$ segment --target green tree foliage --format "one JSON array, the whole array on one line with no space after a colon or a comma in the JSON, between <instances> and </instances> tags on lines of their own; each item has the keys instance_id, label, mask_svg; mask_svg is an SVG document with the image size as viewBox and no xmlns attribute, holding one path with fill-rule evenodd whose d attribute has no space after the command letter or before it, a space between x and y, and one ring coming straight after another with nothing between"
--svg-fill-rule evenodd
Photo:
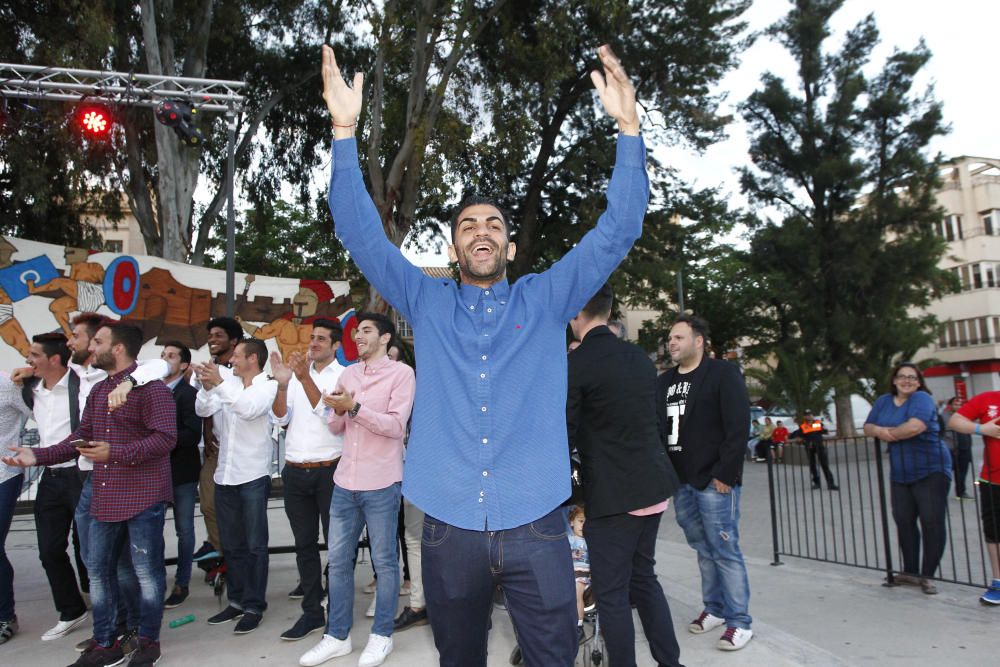
<instances>
[{"instance_id":1,"label":"green tree foliage","mask_svg":"<svg viewBox=\"0 0 1000 667\"><path fill-rule=\"evenodd\" d=\"M941 108L930 92L914 92L914 80L931 55L923 42L910 51L895 51L874 76L864 74L880 35L871 14L849 31L836 52L827 47L830 17L842 6L842 0L797 0L789 14L770 29L769 34L787 48L798 66L798 79L791 88L773 74L764 74L761 86L741 107L753 134L750 154L754 165L742 170L742 188L754 203L779 209L783 221L765 224L753 235L750 259L754 270L767 284L781 287L772 314L780 323L780 350L811 349L816 376L837 389L839 429L852 430L848 396L866 378L881 377L893 359L912 354L931 339L933 317L910 314L951 285L948 275L936 267L945 246L931 228L941 214L934 202L939 160L928 156L929 141L944 132Z\"/></svg>"}]
</instances>

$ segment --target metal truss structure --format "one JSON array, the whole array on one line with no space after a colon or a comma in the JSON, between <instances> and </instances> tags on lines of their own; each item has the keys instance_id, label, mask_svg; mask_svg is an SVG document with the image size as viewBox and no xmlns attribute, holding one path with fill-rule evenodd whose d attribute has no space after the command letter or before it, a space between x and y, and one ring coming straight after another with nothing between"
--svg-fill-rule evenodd
<instances>
[{"instance_id":1,"label":"metal truss structure","mask_svg":"<svg viewBox=\"0 0 1000 667\"><path fill-rule=\"evenodd\" d=\"M116 104L154 108L165 99L185 100L197 105L199 110L238 113L242 111L245 98L238 92L245 86L245 82L141 74L0 63L0 96L68 101L78 101L82 98L99 98Z\"/></svg>"},{"instance_id":2,"label":"metal truss structure","mask_svg":"<svg viewBox=\"0 0 1000 667\"><path fill-rule=\"evenodd\" d=\"M42 100L78 102L83 100L102 101L117 106L141 107L154 109L166 100L182 100L195 105L201 111L223 112L227 117L228 141L226 179L227 201L227 250L226 255L227 315L233 316L235 311L235 282L234 271L235 255L234 184L234 168L236 117L243 112L245 99L239 92L245 86L245 82L169 76L0 63L0 98L24 98Z\"/></svg>"}]
</instances>

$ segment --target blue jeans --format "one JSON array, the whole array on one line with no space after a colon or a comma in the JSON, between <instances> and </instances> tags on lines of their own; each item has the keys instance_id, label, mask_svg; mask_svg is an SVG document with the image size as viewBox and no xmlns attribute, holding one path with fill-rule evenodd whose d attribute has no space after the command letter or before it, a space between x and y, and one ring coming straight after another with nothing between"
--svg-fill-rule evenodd
<instances>
[{"instance_id":1,"label":"blue jeans","mask_svg":"<svg viewBox=\"0 0 1000 667\"><path fill-rule=\"evenodd\" d=\"M442 667L485 667L487 643L494 589L498 585L502 587L526 666L573 667L577 651L577 616L574 574L563 511L558 508L535 521L509 530L493 531L471 531L449 525L429 515L425 516L422 540L422 575L428 615Z\"/></svg>"},{"instance_id":2,"label":"blue jeans","mask_svg":"<svg viewBox=\"0 0 1000 667\"><path fill-rule=\"evenodd\" d=\"M398 566L397 543L398 514L401 500L401 483L397 482L383 489L364 491L350 491L335 485L331 498L328 555L329 615L327 634L343 640L350 633L353 618L354 582L354 557L363 526L367 523L372 561L377 576L376 609L372 633L391 637L400 587Z\"/></svg>"},{"instance_id":3,"label":"blue jeans","mask_svg":"<svg viewBox=\"0 0 1000 667\"><path fill-rule=\"evenodd\" d=\"M162 620L166 575L164 560L164 542L163 535L165 511L165 503L157 503L127 520L119 522L92 521L89 530L89 542L86 552L87 565L91 579L91 597L94 625L94 637L102 646L110 646L115 640L118 589L115 585L122 559L118 558L116 546L124 544L124 551L128 553L138 585L138 604L133 606L139 609L138 629L141 636L158 642ZM123 590L122 595L132 594Z\"/></svg>"},{"instance_id":4,"label":"blue jeans","mask_svg":"<svg viewBox=\"0 0 1000 667\"><path fill-rule=\"evenodd\" d=\"M716 617L724 618L727 626L750 630L752 621L748 611L750 589L743 556L739 547L739 506L741 487L735 486L727 493L719 493L711 482L702 490L698 490L687 484L681 485L674 497L676 518L690 546L696 550L701 575L704 610Z\"/></svg>"},{"instance_id":5,"label":"blue jeans","mask_svg":"<svg viewBox=\"0 0 1000 667\"><path fill-rule=\"evenodd\" d=\"M271 476L264 476L246 483L235 485L215 484L215 507L220 536L227 566L226 585L229 605L244 611L261 614L267 609L266 596L269 563L268 544L267 502L271 486Z\"/></svg>"},{"instance_id":6,"label":"blue jeans","mask_svg":"<svg viewBox=\"0 0 1000 667\"><path fill-rule=\"evenodd\" d=\"M138 582L132 566L129 553L123 549L127 538L127 532L123 532L117 539L113 548L117 564L117 577L111 580L114 598L117 602L117 617L118 625L126 624L130 628L134 629L138 627L140 613L138 600L140 595ZM75 512L74 519L79 537L81 558L86 561L91 528L95 520L90 513L92 490L91 473L85 472L78 504Z\"/></svg>"},{"instance_id":7,"label":"blue jeans","mask_svg":"<svg viewBox=\"0 0 1000 667\"><path fill-rule=\"evenodd\" d=\"M23 472L0 484L0 621L9 621L15 617L15 606L13 582L14 570L5 552L5 542L12 520L15 505L21 489L24 477Z\"/></svg>"},{"instance_id":8,"label":"blue jeans","mask_svg":"<svg viewBox=\"0 0 1000 667\"><path fill-rule=\"evenodd\" d=\"M188 587L191 579L193 556L195 544L194 509L198 482L191 482L174 486L173 491L174 495L173 512L176 536L178 540L177 549L177 567L175 577L175 585L182 587Z\"/></svg>"}]
</instances>

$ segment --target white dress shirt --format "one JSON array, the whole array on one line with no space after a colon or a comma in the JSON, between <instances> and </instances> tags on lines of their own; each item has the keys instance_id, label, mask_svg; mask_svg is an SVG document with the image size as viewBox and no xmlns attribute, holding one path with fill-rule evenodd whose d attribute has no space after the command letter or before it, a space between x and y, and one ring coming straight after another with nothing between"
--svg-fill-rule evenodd
<instances>
[{"instance_id":1,"label":"white dress shirt","mask_svg":"<svg viewBox=\"0 0 1000 667\"><path fill-rule=\"evenodd\" d=\"M59 443L72 433L69 398L69 372L68 368L62 378L50 389L44 388L44 380L39 380L33 389L34 400L33 411L33 416L38 428L40 447L49 447ZM72 467L76 465L75 459L66 462L49 466L53 468L61 468ZM79 406L82 417L83 406Z\"/></svg>"},{"instance_id":2,"label":"white dress shirt","mask_svg":"<svg viewBox=\"0 0 1000 667\"><path fill-rule=\"evenodd\" d=\"M282 417L277 417L272 410L270 415L274 423L280 426L288 426L285 441L285 459L294 463L329 461L341 456L343 441L343 436L331 433L327 425L327 413L328 409L320 399L315 407L311 404L301 383L294 373L288 385L286 404L286 414ZM334 359L320 372L316 372L314 364L309 365L309 375L321 393L333 393L344 367Z\"/></svg>"},{"instance_id":3,"label":"white dress shirt","mask_svg":"<svg viewBox=\"0 0 1000 667\"><path fill-rule=\"evenodd\" d=\"M271 436L270 409L277 391L277 382L270 379L262 372L254 377L249 387L244 387L242 379L232 376L210 390L200 389L196 399L195 412L202 417L214 416L213 423L221 426L220 450L217 469L214 476L215 484L237 485L270 475L274 442Z\"/></svg>"},{"instance_id":4,"label":"white dress shirt","mask_svg":"<svg viewBox=\"0 0 1000 667\"><path fill-rule=\"evenodd\" d=\"M212 426L212 432L216 443L220 443L224 440L226 431L224 420L220 419L213 419ZM223 365L218 366L221 377L224 381L235 377L230 366ZM192 373L190 379L190 384L200 393L203 389L200 381L196 373ZM201 416L206 416L198 413Z\"/></svg>"},{"instance_id":5,"label":"white dress shirt","mask_svg":"<svg viewBox=\"0 0 1000 667\"><path fill-rule=\"evenodd\" d=\"M81 420L89 396L94 386L108 377L107 371L91 366L84 366L70 361L68 365L78 376L80 381L78 396ZM138 368L131 374L138 387L155 380L161 379L167 376L169 372L169 365L163 359L152 359L144 361L138 361ZM86 471L92 470L94 466L93 461L81 456L78 460L79 469Z\"/></svg>"}]
</instances>

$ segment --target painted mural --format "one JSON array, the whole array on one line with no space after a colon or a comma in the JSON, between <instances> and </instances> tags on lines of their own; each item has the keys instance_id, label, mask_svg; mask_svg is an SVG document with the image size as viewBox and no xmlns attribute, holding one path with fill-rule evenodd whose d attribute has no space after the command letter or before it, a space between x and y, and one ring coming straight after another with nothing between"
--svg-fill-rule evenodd
<instances>
[{"instance_id":1,"label":"painted mural","mask_svg":"<svg viewBox=\"0 0 1000 667\"><path fill-rule=\"evenodd\" d=\"M80 312L96 312L139 325L144 330L145 340L141 358L159 356L160 341L177 340L190 346L195 362L209 358L206 325L211 318L225 314L225 272L142 255L126 255L59 246L0 236L0 368L7 370L23 365L33 334L60 330L69 335L71 318ZM351 336L356 324L347 281L297 280L236 273L236 317L248 335L264 340L271 350L278 350L283 356L307 349L313 321L326 317L340 322L345 330L344 343L337 357L342 364L354 363L358 355Z\"/></svg>"}]
</instances>

